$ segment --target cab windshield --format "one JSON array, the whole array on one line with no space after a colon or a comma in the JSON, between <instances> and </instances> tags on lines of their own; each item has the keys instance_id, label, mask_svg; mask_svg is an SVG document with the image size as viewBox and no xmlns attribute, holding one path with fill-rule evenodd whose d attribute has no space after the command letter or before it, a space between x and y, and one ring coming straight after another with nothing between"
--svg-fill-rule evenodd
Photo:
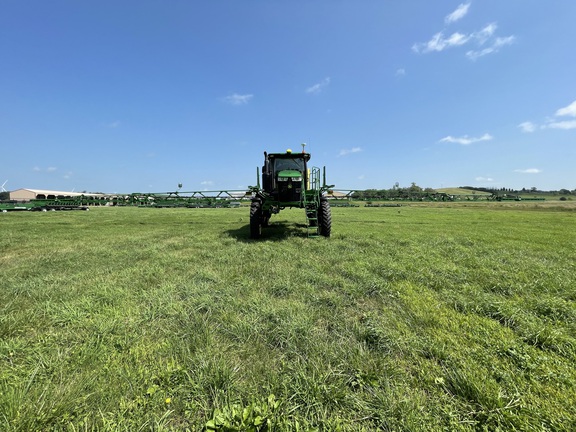
<instances>
[{"instance_id":1,"label":"cab windshield","mask_svg":"<svg viewBox=\"0 0 576 432\"><path fill-rule=\"evenodd\" d=\"M276 158L274 164L274 171L277 172L285 170L296 170L302 173L305 171L305 163L303 158Z\"/></svg>"}]
</instances>

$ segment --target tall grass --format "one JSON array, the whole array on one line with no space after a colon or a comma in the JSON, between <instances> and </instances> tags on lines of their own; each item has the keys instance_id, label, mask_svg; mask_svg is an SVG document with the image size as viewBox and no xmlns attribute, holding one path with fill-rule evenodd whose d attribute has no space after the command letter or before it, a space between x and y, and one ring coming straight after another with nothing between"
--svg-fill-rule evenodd
<instances>
[{"instance_id":1,"label":"tall grass","mask_svg":"<svg viewBox=\"0 0 576 432\"><path fill-rule=\"evenodd\" d=\"M289 209L276 216L260 241L250 241L247 209L166 209L98 208L89 212L11 213L0 216L0 429L10 431L49 430L190 430L238 428L244 430L364 430L574 430L576 426L576 368L575 212L569 210L511 206L473 206L452 205L391 208L333 208L333 238L306 238L304 212Z\"/></svg>"}]
</instances>

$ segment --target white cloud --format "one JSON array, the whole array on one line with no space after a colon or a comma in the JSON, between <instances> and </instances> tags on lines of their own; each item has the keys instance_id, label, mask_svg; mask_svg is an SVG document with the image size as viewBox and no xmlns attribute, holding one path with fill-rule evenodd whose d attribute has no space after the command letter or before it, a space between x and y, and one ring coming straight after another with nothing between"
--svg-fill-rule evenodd
<instances>
[{"instance_id":1,"label":"white cloud","mask_svg":"<svg viewBox=\"0 0 576 432\"><path fill-rule=\"evenodd\" d=\"M576 119L562 120L557 117L576 117L576 100L567 106L559 109L555 112L555 117L546 119L544 124L540 126L540 129L556 129L569 130L576 129ZM523 122L517 126L524 132L533 132L539 127L531 122Z\"/></svg>"},{"instance_id":2,"label":"white cloud","mask_svg":"<svg viewBox=\"0 0 576 432\"><path fill-rule=\"evenodd\" d=\"M493 36L497 28L497 24L495 23L491 23L484 27L483 29L478 32L473 33L472 36L473 37L477 40L479 44L483 44Z\"/></svg>"},{"instance_id":3,"label":"white cloud","mask_svg":"<svg viewBox=\"0 0 576 432\"><path fill-rule=\"evenodd\" d=\"M493 136L487 133L482 136L477 138L470 137L467 135L460 137L456 137L448 136L443 138L438 141L443 142L455 143L463 145L469 145L478 142L493 140Z\"/></svg>"},{"instance_id":4,"label":"white cloud","mask_svg":"<svg viewBox=\"0 0 576 432\"><path fill-rule=\"evenodd\" d=\"M549 123L546 127L548 128L559 129L568 130L572 129L576 129L576 120L571 120L569 121L565 121L553 122Z\"/></svg>"},{"instance_id":5,"label":"white cloud","mask_svg":"<svg viewBox=\"0 0 576 432\"><path fill-rule=\"evenodd\" d=\"M466 52L466 56L472 60L475 60L480 57L497 52L504 46L512 44L515 40L515 36L499 37L493 37L497 27L494 23L487 26L480 31L469 34L465 34L457 32L452 34L448 37L445 37L443 32L436 33L428 42L422 43L417 43L412 46L412 50L418 53L440 52L452 47L462 46L466 44L474 42L477 46L481 47L490 42L489 46L485 48L477 50L470 50Z\"/></svg>"},{"instance_id":6,"label":"white cloud","mask_svg":"<svg viewBox=\"0 0 576 432\"><path fill-rule=\"evenodd\" d=\"M483 177L479 176L481 177L476 177L475 180L479 182L493 182L494 180L493 178L487 177Z\"/></svg>"},{"instance_id":7,"label":"white cloud","mask_svg":"<svg viewBox=\"0 0 576 432\"><path fill-rule=\"evenodd\" d=\"M492 49L495 51L504 46L512 44L515 40L515 36L511 35L512 36L502 37L497 37L492 46Z\"/></svg>"},{"instance_id":8,"label":"white cloud","mask_svg":"<svg viewBox=\"0 0 576 432\"><path fill-rule=\"evenodd\" d=\"M111 128L118 128L121 124L121 122L119 121L114 121L107 124L106 123L106 127Z\"/></svg>"},{"instance_id":9,"label":"white cloud","mask_svg":"<svg viewBox=\"0 0 576 432\"><path fill-rule=\"evenodd\" d=\"M466 56L471 60L475 60L486 55L490 54L494 52L492 48L486 48L486 49L475 51L476 50L471 50L467 52L466 51Z\"/></svg>"},{"instance_id":10,"label":"white cloud","mask_svg":"<svg viewBox=\"0 0 576 432\"><path fill-rule=\"evenodd\" d=\"M466 53L467 57L472 60L475 60L486 55L498 52L501 47L512 44L516 38L513 36L509 36L504 38L500 37L496 38L490 46L481 50L471 50Z\"/></svg>"},{"instance_id":11,"label":"white cloud","mask_svg":"<svg viewBox=\"0 0 576 432\"><path fill-rule=\"evenodd\" d=\"M32 170L35 172L40 172L53 173L59 170L58 169L58 168L53 166L47 167L45 168L37 166L34 166Z\"/></svg>"},{"instance_id":12,"label":"white cloud","mask_svg":"<svg viewBox=\"0 0 576 432\"><path fill-rule=\"evenodd\" d=\"M469 38L470 37L460 33L453 33L446 41L449 47L450 46L459 46L464 44L468 42Z\"/></svg>"},{"instance_id":13,"label":"white cloud","mask_svg":"<svg viewBox=\"0 0 576 432\"><path fill-rule=\"evenodd\" d=\"M323 79L323 80L316 84L306 89L306 93L313 94L318 94L326 87L330 84L330 77L327 77Z\"/></svg>"},{"instance_id":14,"label":"white cloud","mask_svg":"<svg viewBox=\"0 0 576 432\"><path fill-rule=\"evenodd\" d=\"M429 41L413 44L412 50L417 53L441 52L448 48L462 46L468 44L473 44L477 46L477 49L471 49L466 52L466 56L471 60L475 60L486 55L498 52L504 46L512 44L516 36L496 37L497 23L490 23L478 31L467 33L456 32L446 37L443 30L434 34ZM459 20L467 14L471 3L461 3L454 11L445 17L445 23L450 24Z\"/></svg>"},{"instance_id":15,"label":"white cloud","mask_svg":"<svg viewBox=\"0 0 576 432\"><path fill-rule=\"evenodd\" d=\"M242 105L246 104L253 98L253 94L246 94L242 95L235 93L231 95L224 98L224 100L232 105Z\"/></svg>"},{"instance_id":16,"label":"white cloud","mask_svg":"<svg viewBox=\"0 0 576 432\"><path fill-rule=\"evenodd\" d=\"M453 22L455 22L463 18L468 12L469 6L470 8L471 3L470 2L468 3L459 5L456 10L455 10L451 13L445 17L445 23L449 24Z\"/></svg>"},{"instance_id":17,"label":"white cloud","mask_svg":"<svg viewBox=\"0 0 576 432\"><path fill-rule=\"evenodd\" d=\"M406 75L406 72L404 68L399 68L398 70L397 68L395 75L398 76L402 76Z\"/></svg>"},{"instance_id":18,"label":"white cloud","mask_svg":"<svg viewBox=\"0 0 576 432\"><path fill-rule=\"evenodd\" d=\"M210 186L214 184L214 182L210 180L204 180L206 181L202 181L200 184L204 186Z\"/></svg>"},{"instance_id":19,"label":"white cloud","mask_svg":"<svg viewBox=\"0 0 576 432\"><path fill-rule=\"evenodd\" d=\"M429 41L424 43L414 44L412 48L415 52L420 53L420 52L425 53L431 52L433 51L440 52L448 48L455 46L459 46L464 44L468 42L469 36L459 33L454 33L447 38L445 38L443 32L439 32L434 35Z\"/></svg>"},{"instance_id":20,"label":"white cloud","mask_svg":"<svg viewBox=\"0 0 576 432\"><path fill-rule=\"evenodd\" d=\"M576 100L566 107L558 109L556 113L556 116L567 116L576 117Z\"/></svg>"},{"instance_id":21,"label":"white cloud","mask_svg":"<svg viewBox=\"0 0 576 432\"><path fill-rule=\"evenodd\" d=\"M518 126L522 131L523 132L527 133L531 133L535 131L537 126L531 122L527 121L518 125Z\"/></svg>"},{"instance_id":22,"label":"white cloud","mask_svg":"<svg viewBox=\"0 0 576 432\"><path fill-rule=\"evenodd\" d=\"M539 169L535 168L531 168L527 169L517 169L513 172L528 174L537 174L543 172Z\"/></svg>"},{"instance_id":23,"label":"white cloud","mask_svg":"<svg viewBox=\"0 0 576 432\"><path fill-rule=\"evenodd\" d=\"M344 156L353 153L357 153L362 151L363 150L359 147L354 147L350 149L342 149L339 154L338 156Z\"/></svg>"}]
</instances>

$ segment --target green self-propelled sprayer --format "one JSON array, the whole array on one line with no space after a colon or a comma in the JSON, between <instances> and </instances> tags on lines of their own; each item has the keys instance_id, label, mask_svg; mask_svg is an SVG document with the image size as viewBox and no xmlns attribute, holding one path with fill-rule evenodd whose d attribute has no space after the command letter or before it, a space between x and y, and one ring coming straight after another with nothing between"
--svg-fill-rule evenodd
<instances>
[{"instance_id":1,"label":"green self-propelled sprayer","mask_svg":"<svg viewBox=\"0 0 576 432\"><path fill-rule=\"evenodd\" d=\"M291 149L283 153L270 153L264 152L264 164L262 168L261 183L259 170L257 170L257 186L250 187L253 196L250 211L250 237L256 239L261 237L263 227L267 227L271 216L286 208L301 208L305 210L308 235L329 237L331 232L331 210L326 195L334 185L326 185L326 175L324 166L321 184L320 169L316 167L307 168L311 155L305 152L303 143L301 153L292 153Z\"/></svg>"}]
</instances>

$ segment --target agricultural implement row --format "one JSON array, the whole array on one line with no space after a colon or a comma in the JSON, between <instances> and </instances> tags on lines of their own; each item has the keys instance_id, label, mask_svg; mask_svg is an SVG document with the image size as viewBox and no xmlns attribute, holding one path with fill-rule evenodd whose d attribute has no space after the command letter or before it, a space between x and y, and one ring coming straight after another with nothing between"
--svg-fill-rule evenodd
<instances>
[{"instance_id":1,"label":"agricultural implement row","mask_svg":"<svg viewBox=\"0 0 576 432\"><path fill-rule=\"evenodd\" d=\"M78 196L44 196L40 195L36 198L28 201L18 201L12 200L0 201L0 212L15 211L45 211L68 210L87 210L91 207L98 206L129 206L159 208L228 208L239 207L242 200L251 199L248 191L243 190L239 191L207 191L152 193L136 193L105 196L82 195Z\"/></svg>"},{"instance_id":2,"label":"agricultural implement row","mask_svg":"<svg viewBox=\"0 0 576 432\"><path fill-rule=\"evenodd\" d=\"M89 210L89 206L78 199L68 199L36 199L24 202L12 201L13 200L0 201L0 212L17 211L53 211L76 210Z\"/></svg>"}]
</instances>

